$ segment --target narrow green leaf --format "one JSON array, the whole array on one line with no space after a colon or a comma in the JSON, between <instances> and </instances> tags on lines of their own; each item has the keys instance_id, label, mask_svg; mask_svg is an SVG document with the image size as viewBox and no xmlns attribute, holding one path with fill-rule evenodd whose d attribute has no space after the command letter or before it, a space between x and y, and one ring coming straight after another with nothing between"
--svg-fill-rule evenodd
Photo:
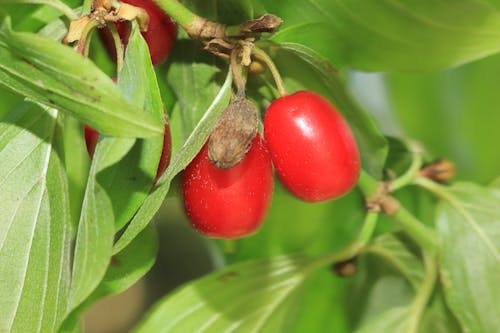
<instances>
[{"instance_id":1,"label":"narrow green leaf","mask_svg":"<svg viewBox=\"0 0 500 333\"><path fill-rule=\"evenodd\" d=\"M71 222L69 212L68 184L60 157L52 144L56 128L58 112L53 109L42 109L34 104L24 103L10 114L0 125L0 233L0 332L55 332L66 315L70 276Z\"/></svg>"},{"instance_id":2,"label":"narrow green leaf","mask_svg":"<svg viewBox=\"0 0 500 333\"><path fill-rule=\"evenodd\" d=\"M366 249L367 252L380 256L389 262L405 276L415 290L416 290L421 283L423 276L423 266L421 260L412 252L408 248L399 238L392 234L383 234L372 241Z\"/></svg>"},{"instance_id":3,"label":"narrow green leaf","mask_svg":"<svg viewBox=\"0 0 500 333\"><path fill-rule=\"evenodd\" d=\"M90 295L100 282L104 276L110 260L114 234L114 219L112 205L108 195L97 181L96 176L97 170L102 161L106 156L110 148L110 144L105 141L101 141L97 145L90 171L82 206L80 219L78 227L73 263L71 288L69 297L70 307L71 311L80 304Z\"/></svg>"},{"instance_id":4,"label":"narrow green leaf","mask_svg":"<svg viewBox=\"0 0 500 333\"><path fill-rule=\"evenodd\" d=\"M200 150L204 144L220 115L229 103L231 95L232 74L228 71L225 81L219 92L182 147L174 156L171 163L164 174L159 180L158 185L146 199L141 207L130 223L125 231L116 243L114 247L113 253L118 253L132 241L148 224L160 207L169 190L172 179L187 166Z\"/></svg>"},{"instance_id":5,"label":"narrow green leaf","mask_svg":"<svg viewBox=\"0 0 500 333\"><path fill-rule=\"evenodd\" d=\"M6 17L0 25L0 84L14 91L42 104L55 107L72 115L103 133L116 136L137 137L146 137L164 134L161 122L146 113L126 100L113 82L88 59L83 57L70 48L54 41L34 34L13 32L10 28L10 20Z\"/></svg>"},{"instance_id":6,"label":"narrow green leaf","mask_svg":"<svg viewBox=\"0 0 500 333\"><path fill-rule=\"evenodd\" d=\"M286 324L287 319L287 308L293 304L289 299L294 296L304 281L317 267L318 259L313 259L300 255L294 256L283 256L245 262L231 266L188 284L165 298L157 304L135 330L137 332L226 332L234 331L241 332L276 332L283 331L282 325Z\"/></svg>"},{"instance_id":7,"label":"narrow green leaf","mask_svg":"<svg viewBox=\"0 0 500 333\"><path fill-rule=\"evenodd\" d=\"M497 313L500 308L500 286L498 282L500 278L500 211L498 207L499 198L496 192L472 183L457 183L447 190L443 201L438 207L437 223L441 241L441 274L447 303L458 319L466 332L483 333L496 331L500 325L500 318Z\"/></svg>"},{"instance_id":8,"label":"narrow green leaf","mask_svg":"<svg viewBox=\"0 0 500 333\"><path fill-rule=\"evenodd\" d=\"M347 91L346 86L336 69L325 59L313 50L303 45L291 43L280 43L278 47L297 56L313 68L315 72L324 83L335 104L343 114L349 123L355 135L361 152L363 167L375 177L380 177L388 150L387 146L387 142L372 117L360 108Z\"/></svg>"},{"instance_id":9,"label":"narrow green leaf","mask_svg":"<svg viewBox=\"0 0 500 333\"><path fill-rule=\"evenodd\" d=\"M110 145L110 149L99 167L97 179L109 196L112 204L115 218L115 226L117 230L122 228L133 216L152 188L162 150L164 140L162 136L136 140L124 138L104 138ZM160 121L164 122L164 110L154 70L152 66L147 45L141 35L138 26L134 24L126 50L124 66L118 79L118 86L131 103L144 110Z\"/></svg>"}]
</instances>

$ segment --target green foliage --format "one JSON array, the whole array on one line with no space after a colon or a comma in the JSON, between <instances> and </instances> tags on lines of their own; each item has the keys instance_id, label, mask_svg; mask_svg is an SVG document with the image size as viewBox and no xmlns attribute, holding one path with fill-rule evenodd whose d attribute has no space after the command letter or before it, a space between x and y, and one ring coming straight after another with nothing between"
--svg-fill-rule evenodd
<instances>
[{"instance_id":1,"label":"green foliage","mask_svg":"<svg viewBox=\"0 0 500 333\"><path fill-rule=\"evenodd\" d=\"M283 256L246 262L228 267L194 282L183 288L161 301L137 328L134 332L180 332L197 330L201 332L222 332L234 330L241 332L268 332L287 331L290 327L290 307L293 307L297 290L317 263L318 259L316 260L301 256Z\"/></svg>"},{"instance_id":2,"label":"green foliage","mask_svg":"<svg viewBox=\"0 0 500 333\"><path fill-rule=\"evenodd\" d=\"M31 103L23 103L9 114L0 125L0 175L0 220L0 275L2 283L0 283L0 309L2 313L0 320L0 331L10 332L43 331L55 331L64 318L68 307L67 301L69 292L70 274L69 270L72 229L69 213L69 199L67 193L67 179L59 153L54 144L59 111L49 108L44 108Z\"/></svg>"},{"instance_id":3,"label":"green foliage","mask_svg":"<svg viewBox=\"0 0 500 333\"><path fill-rule=\"evenodd\" d=\"M209 241L212 257L228 266L184 285L160 300L137 325L136 332L232 331L251 332L350 332L427 333L493 332L499 327L500 221L497 204L500 199L500 155L495 144L500 139L497 84L499 55L468 63L500 51L500 2L492 0L402 1L319 0L187 1L183 3L197 14L228 24L238 24L267 12L280 16L285 21L278 33L258 37L256 44L271 56L283 78L287 91L314 90L332 101L349 122L358 141L366 174L356 190L337 200L314 204L297 201L276 181L272 206L260 231L250 237L230 242ZM7 0L0 10L0 332L38 332L77 331L82 314L99 299L127 290L150 270L162 245L151 221L168 195L178 195L176 178L202 148L233 93L233 77L226 60L208 53L182 30L167 64L153 70L147 46L134 22L117 85L109 77L115 66L96 37L92 42L89 60L59 41L68 31L67 16L90 9L91 1ZM392 181L417 163L417 167L395 195L411 215L403 224L392 224L391 216L380 218L373 234L366 232L366 196L382 180ZM428 154L414 151L398 138L387 139L374 105L358 103L351 88L374 94L386 91L386 107L400 134L421 140ZM459 178L469 181L495 181L488 187L468 182L441 186L419 176L417 155L429 163L432 157L448 157L457 163ZM268 71L261 75L247 74L246 93L263 111L278 95ZM173 160L157 184L153 184L163 143L164 105L168 105L173 145ZM346 86L345 75L351 69L385 72L375 93L367 86ZM83 123L102 132L93 159L89 160L83 137ZM414 223L439 240L436 248L412 236L408 223ZM357 272L353 277L336 276L345 263ZM168 274L177 274L180 267L173 267Z\"/></svg>"},{"instance_id":4,"label":"green foliage","mask_svg":"<svg viewBox=\"0 0 500 333\"><path fill-rule=\"evenodd\" d=\"M0 29L0 81L2 85L16 92L42 104L54 107L66 112L106 134L118 136L143 137L158 135L164 133L160 122L126 100L109 77L105 76L91 61L57 42L33 34L13 32L10 27L10 22L9 18L3 18Z\"/></svg>"},{"instance_id":5,"label":"green foliage","mask_svg":"<svg viewBox=\"0 0 500 333\"><path fill-rule=\"evenodd\" d=\"M456 315L465 331L478 332L490 332L495 330L500 323L497 310L500 306L498 283L500 276L500 234L498 226L500 221L500 212L498 208L498 196L490 190L471 183L458 183L448 190L438 210L437 215L438 228L442 241L441 271L446 299L450 307Z\"/></svg>"}]
</instances>

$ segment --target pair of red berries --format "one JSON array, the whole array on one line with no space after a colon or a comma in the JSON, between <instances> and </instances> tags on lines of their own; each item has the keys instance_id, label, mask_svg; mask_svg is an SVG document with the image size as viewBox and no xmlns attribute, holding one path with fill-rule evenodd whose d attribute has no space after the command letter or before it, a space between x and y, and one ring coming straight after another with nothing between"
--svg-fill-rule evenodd
<instances>
[{"instance_id":1,"label":"pair of red berries","mask_svg":"<svg viewBox=\"0 0 500 333\"><path fill-rule=\"evenodd\" d=\"M360 171L360 157L355 139L348 125L339 112L325 99L316 93L305 91L299 92L279 98L270 105L264 117L264 133L265 141L257 134L250 150L240 163L229 169L219 169L209 160L207 144L198 154L183 173L183 192L186 211L196 229L207 236L222 238L235 238L248 235L256 231L263 221L271 201L273 183L272 164L285 187L293 194L304 201L316 202L340 197L353 188L357 181Z\"/></svg>"}]
</instances>

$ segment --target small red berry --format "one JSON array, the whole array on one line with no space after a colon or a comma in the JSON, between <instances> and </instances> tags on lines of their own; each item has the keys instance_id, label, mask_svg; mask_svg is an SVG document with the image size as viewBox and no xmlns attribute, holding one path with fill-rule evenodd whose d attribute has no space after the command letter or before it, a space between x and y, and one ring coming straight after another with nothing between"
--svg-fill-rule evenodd
<instances>
[{"instance_id":1,"label":"small red berry","mask_svg":"<svg viewBox=\"0 0 500 333\"><path fill-rule=\"evenodd\" d=\"M264 122L264 135L278 176L291 193L305 201L314 202L340 197L346 193L355 186L360 172L360 156L355 139L348 125L336 108L325 99L316 93L307 91L300 91L293 94L279 98L270 105L265 115Z\"/></svg>"},{"instance_id":2,"label":"small red berry","mask_svg":"<svg viewBox=\"0 0 500 333\"><path fill-rule=\"evenodd\" d=\"M211 237L224 238L234 238L246 236L256 231L262 223L270 205L273 184L272 167L270 156L262 138L257 134L249 151L242 161L231 168L225 169L217 168L211 161L208 155L208 145L206 144L185 170L182 177L182 183L185 209L194 227L203 234Z\"/></svg>"},{"instance_id":3,"label":"small red berry","mask_svg":"<svg viewBox=\"0 0 500 333\"><path fill-rule=\"evenodd\" d=\"M176 37L177 29L176 23L152 0L120 0L123 2L143 9L149 14L149 23L147 31L141 33L148 45L153 65L158 65L164 62L171 51ZM116 61L116 52L113 39L110 32L106 27L98 30L101 38L112 58ZM127 22L117 22L115 25L123 45L127 45L130 33L130 29Z\"/></svg>"}]
</instances>

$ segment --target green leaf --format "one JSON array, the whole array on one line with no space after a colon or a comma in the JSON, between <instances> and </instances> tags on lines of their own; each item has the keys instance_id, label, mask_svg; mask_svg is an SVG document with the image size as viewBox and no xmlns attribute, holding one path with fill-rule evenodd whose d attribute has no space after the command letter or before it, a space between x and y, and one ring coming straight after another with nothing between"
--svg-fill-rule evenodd
<instances>
[{"instance_id":1,"label":"green leaf","mask_svg":"<svg viewBox=\"0 0 500 333\"><path fill-rule=\"evenodd\" d=\"M397 307L389 310L385 312L381 315L377 317L373 320L364 325L359 329L354 332L356 333L370 333L374 332L395 333L411 333L406 329L407 323L407 317L410 316L408 307Z\"/></svg>"},{"instance_id":2,"label":"green leaf","mask_svg":"<svg viewBox=\"0 0 500 333\"><path fill-rule=\"evenodd\" d=\"M74 310L64 323L64 329L68 329L77 325L80 316L86 309L97 301L105 297L123 292L135 283L148 272L155 263L158 247L158 238L154 227L148 227L143 231L125 248L118 254L113 257L104 277L98 286L94 291L79 307Z\"/></svg>"},{"instance_id":3,"label":"green leaf","mask_svg":"<svg viewBox=\"0 0 500 333\"><path fill-rule=\"evenodd\" d=\"M158 237L154 228L150 226L142 231L132 242L119 253L112 258L111 264L108 269L104 278L98 287L89 298L90 302L110 295L119 293L129 288L149 271L155 262L156 256L158 249Z\"/></svg>"},{"instance_id":4,"label":"green leaf","mask_svg":"<svg viewBox=\"0 0 500 333\"><path fill-rule=\"evenodd\" d=\"M145 137L163 134L163 126L160 122L126 100L114 83L89 60L83 57L70 48L54 41L34 34L13 32L10 28L10 21L7 17L0 25L0 83L8 88L33 100L69 113L103 133L116 136L139 137Z\"/></svg>"},{"instance_id":5,"label":"green leaf","mask_svg":"<svg viewBox=\"0 0 500 333\"><path fill-rule=\"evenodd\" d=\"M338 66L346 65L359 69L373 71L426 71L458 65L496 53L500 50L499 40L500 14L497 8L484 1L469 0L436 2L432 0L411 1L407 0L364 1L360 0L337 0L279 1L260 0L266 11L280 16L284 21L283 27L272 39L282 42L302 43L320 53Z\"/></svg>"},{"instance_id":6,"label":"green leaf","mask_svg":"<svg viewBox=\"0 0 500 333\"><path fill-rule=\"evenodd\" d=\"M441 241L440 255L441 263L441 274L447 303L457 317L465 331L474 333L493 332L500 326L500 318L497 313L500 308L500 286L498 282L500 278L500 211L498 207L498 194L491 190L472 183L458 183L447 189L443 195L444 199L438 207L437 223Z\"/></svg>"},{"instance_id":7,"label":"green leaf","mask_svg":"<svg viewBox=\"0 0 500 333\"><path fill-rule=\"evenodd\" d=\"M311 49L299 44L287 43L280 43L278 47L298 57L304 62L306 66L310 66L312 70L296 78L300 82L304 82L304 77L308 77L308 81L317 81L322 82L327 91L328 95L343 114L350 125L356 137L361 153L363 167L372 175L379 178L388 152L387 143L381 132L371 116L360 108L356 101L352 98L337 70L325 59ZM298 61L295 59L288 61L289 65L281 71L286 75L290 75L290 71L296 70L300 67Z\"/></svg>"},{"instance_id":8,"label":"green leaf","mask_svg":"<svg viewBox=\"0 0 500 333\"><path fill-rule=\"evenodd\" d=\"M158 181L158 185L146 199L130 223L125 231L116 243L113 252L118 253L132 241L148 224L154 216L160 207L169 190L172 179L187 166L200 150L204 144L220 115L228 105L231 95L232 74L228 71L225 81L219 92L205 113L179 151L174 156L169 166L163 175Z\"/></svg>"},{"instance_id":9,"label":"green leaf","mask_svg":"<svg viewBox=\"0 0 500 333\"><path fill-rule=\"evenodd\" d=\"M122 228L133 216L147 196L153 184L162 150L163 136L144 139L110 138L103 138L109 143L109 150L98 169L97 181L107 193L111 201L115 218L115 226L117 230ZM152 66L147 45L141 35L137 25L134 25L127 46L124 65L118 80L118 85L129 101L153 116L160 121L164 121L164 110L154 70Z\"/></svg>"},{"instance_id":10,"label":"green leaf","mask_svg":"<svg viewBox=\"0 0 500 333\"><path fill-rule=\"evenodd\" d=\"M304 281L317 267L321 259L313 259L300 255L294 256L283 256L240 263L229 267L188 284L162 300L154 307L144 320L135 330L135 332L189 332L193 331L204 332L226 332L235 330L239 332L278 332L283 331L292 313L286 311L293 303L293 299Z\"/></svg>"},{"instance_id":11,"label":"green leaf","mask_svg":"<svg viewBox=\"0 0 500 333\"><path fill-rule=\"evenodd\" d=\"M110 260L114 234L114 220L112 204L107 194L102 187L96 180L96 174L100 165L105 158L110 148L109 142L105 141L100 141L96 147L89 175L79 221L73 261L72 280L70 294L70 310L75 309L79 305L90 295L100 282L104 276Z\"/></svg>"},{"instance_id":12,"label":"green leaf","mask_svg":"<svg viewBox=\"0 0 500 333\"><path fill-rule=\"evenodd\" d=\"M437 333L459 333L463 332L458 323L456 319L447 307L445 301L441 288L438 288L433 300L428 306L423 316L419 329L419 333L426 333L430 332Z\"/></svg>"},{"instance_id":13,"label":"green leaf","mask_svg":"<svg viewBox=\"0 0 500 333\"><path fill-rule=\"evenodd\" d=\"M178 104L180 108L183 127L183 133L185 138L191 133L202 117L219 91L222 71L216 66L216 58L201 50L199 44L187 39L182 39L177 41L173 52L170 57L173 62L170 67L167 76L167 80L176 95Z\"/></svg>"},{"instance_id":14,"label":"green leaf","mask_svg":"<svg viewBox=\"0 0 500 333\"><path fill-rule=\"evenodd\" d=\"M0 125L0 222L0 296L0 332L55 332L63 320L67 310L67 303L70 278L70 246L72 237L67 179L60 157L52 144L56 128L58 112L54 109L42 109L34 104L24 103L10 114Z\"/></svg>"},{"instance_id":15,"label":"green leaf","mask_svg":"<svg viewBox=\"0 0 500 333\"><path fill-rule=\"evenodd\" d=\"M406 244L394 235L388 233L380 236L375 239L366 247L365 252L372 253L381 257L390 263L402 274L406 277L414 289L416 290L421 283L423 276L423 266L420 259L405 245Z\"/></svg>"},{"instance_id":16,"label":"green leaf","mask_svg":"<svg viewBox=\"0 0 500 333\"><path fill-rule=\"evenodd\" d=\"M365 313L361 326L354 332L359 333L371 332L402 333L413 333L418 332L425 310L436 284L437 272L437 261L433 255L424 255L425 271L418 287L415 291L415 295L411 302L403 300L403 304L392 305L392 307L384 309L384 305L388 302L395 302L387 291L392 292L391 285L385 285L390 287L377 295L373 291L368 304L368 315ZM386 277L378 281L378 283L385 281L392 277ZM400 299L402 294L397 294Z\"/></svg>"}]
</instances>

